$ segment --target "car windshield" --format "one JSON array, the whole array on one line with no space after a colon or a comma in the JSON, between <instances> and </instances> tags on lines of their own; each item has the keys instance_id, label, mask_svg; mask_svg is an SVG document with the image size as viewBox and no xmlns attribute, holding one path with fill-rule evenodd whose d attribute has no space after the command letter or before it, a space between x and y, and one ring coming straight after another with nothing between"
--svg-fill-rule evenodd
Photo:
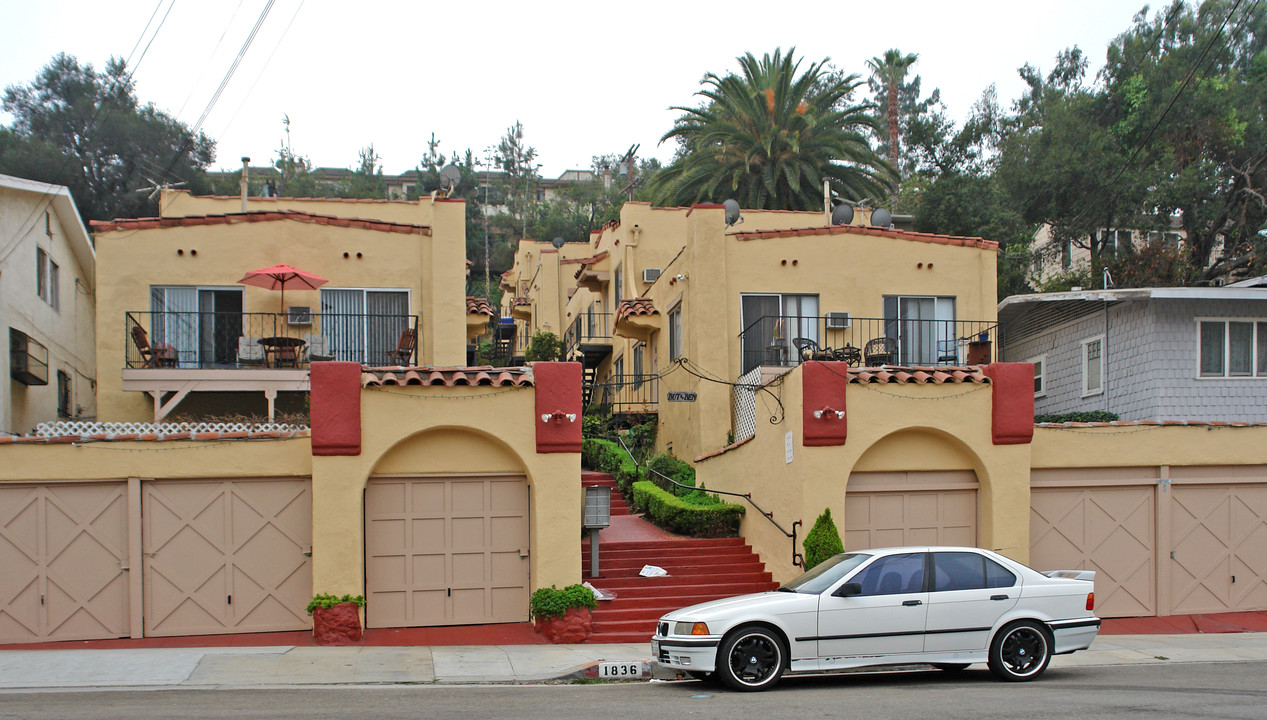
<instances>
[{"instance_id":1,"label":"car windshield","mask_svg":"<svg viewBox=\"0 0 1267 720\"><path fill-rule=\"evenodd\" d=\"M872 555L860 553L843 553L835 556L821 563L805 573L780 587L779 591L815 594L821 593L833 585L840 579L866 561Z\"/></svg>"}]
</instances>

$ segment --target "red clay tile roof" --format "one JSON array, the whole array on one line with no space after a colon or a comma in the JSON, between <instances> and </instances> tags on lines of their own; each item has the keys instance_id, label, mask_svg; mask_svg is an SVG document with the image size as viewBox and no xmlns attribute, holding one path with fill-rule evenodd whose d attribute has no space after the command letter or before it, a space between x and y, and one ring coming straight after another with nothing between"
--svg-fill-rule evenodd
<instances>
[{"instance_id":1,"label":"red clay tile roof","mask_svg":"<svg viewBox=\"0 0 1267 720\"><path fill-rule=\"evenodd\" d=\"M466 302L467 314L481 314L491 316L495 314L493 308L486 298L466 296Z\"/></svg>"},{"instance_id":2,"label":"red clay tile roof","mask_svg":"<svg viewBox=\"0 0 1267 720\"><path fill-rule=\"evenodd\" d=\"M490 366L473 367L438 367L392 368L362 368L362 386L404 386L408 385L453 387L458 386L533 387L533 377L530 369L525 367L505 368L494 368Z\"/></svg>"},{"instance_id":3,"label":"red clay tile roof","mask_svg":"<svg viewBox=\"0 0 1267 720\"><path fill-rule=\"evenodd\" d=\"M122 230L137 230L176 227L230 224L287 220L316 224L409 234L431 235L431 227L374 220L335 217L292 210L253 211L220 215L213 215L158 218L117 219L110 221L89 221L94 233Z\"/></svg>"},{"instance_id":4,"label":"red clay tile roof","mask_svg":"<svg viewBox=\"0 0 1267 720\"><path fill-rule=\"evenodd\" d=\"M586 265L595 263L607 257L609 253L606 250L593 256L585 258L562 259L559 264L579 264Z\"/></svg>"},{"instance_id":5,"label":"red clay tile roof","mask_svg":"<svg viewBox=\"0 0 1267 720\"><path fill-rule=\"evenodd\" d=\"M622 300L619 304L616 313L617 321L633 315L658 315L659 311L654 306L650 298L643 297Z\"/></svg>"},{"instance_id":6,"label":"red clay tile roof","mask_svg":"<svg viewBox=\"0 0 1267 720\"><path fill-rule=\"evenodd\" d=\"M517 297L512 300L511 305L514 306L526 306L531 305L531 299L526 297Z\"/></svg>"},{"instance_id":7,"label":"red clay tile roof","mask_svg":"<svg viewBox=\"0 0 1267 720\"><path fill-rule=\"evenodd\" d=\"M890 366L875 368L849 368L849 383L939 384L956 383L980 383L987 384L991 381L985 374L981 366L969 366L905 367Z\"/></svg>"},{"instance_id":8,"label":"red clay tile roof","mask_svg":"<svg viewBox=\"0 0 1267 720\"><path fill-rule=\"evenodd\" d=\"M109 441L115 442L128 441L207 441L284 439L310 437L310 432L307 428L286 431L269 430L216 431L163 433L159 432L135 433L99 433L83 435L71 435L44 437L35 435L27 436L0 436L0 446L14 444L66 444Z\"/></svg>"},{"instance_id":9,"label":"red clay tile roof","mask_svg":"<svg viewBox=\"0 0 1267 720\"><path fill-rule=\"evenodd\" d=\"M742 240L750 240L817 235L839 235L848 234L895 238L936 244L971 247L987 249L997 249L999 243L978 237L966 237L885 229L864 226L846 225L844 226L819 227L734 233L733 237Z\"/></svg>"}]
</instances>

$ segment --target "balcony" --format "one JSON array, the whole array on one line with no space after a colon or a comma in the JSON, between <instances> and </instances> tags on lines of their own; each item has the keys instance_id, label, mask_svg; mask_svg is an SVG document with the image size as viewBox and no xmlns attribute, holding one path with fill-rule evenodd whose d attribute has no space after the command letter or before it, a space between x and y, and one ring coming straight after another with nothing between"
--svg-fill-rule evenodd
<instances>
[{"instance_id":1,"label":"balcony","mask_svg":"<svg viewBox=\"0 0 1267 720\"><path fill-rule=\"evenodd\" d=\"M740 334L744 374L757 367L789 367L810 359L841 360L856 366L950 366L991 363L995 358L998 329L996 321L973 321L885 318L856 318L839 314L831 316L764 316L749 324Z\"/></svg>"},{"instance_id":2,"label":"balcony","mask_svg":"<svg viewBox=\"0 0 1267 720\"><path fill-rule=\"evenodd\" d=\"M626 374L612 377L602 383L596 383L589 389L593 402L606 407L615 415L637 415L658 412L658 378L654 375L644 375Z\"/></svg>"},{"instance_id":3,"label":"balcony","mask_svg":"<svg viewBox=\"0 0 1267 720\"><path fill-rule=\"evenodd\" d=\"M122 390L147 392L154 397L154 422L161 422L189 392L264 392L271 420L277 391L308 391L308 369L311 362L325 360L348 361L370 366L416 365L420 352L417 315L312 313L170 312L128 312L125 316L125 346Z\"/></svg>"},{"instance_id":4,"label":"balcony","mask_svg":"<svg viewBox=\"0 0 1267 720\"><path fill-rule=\"evenodd\" d=\"M612 313L583 313L576 318L565 332L563 339L565 358L572 358L579 352L583 365L587 368L595 367L613 352L612 335Z\"/></svg>"},{"instance_id":5,"label":"balcony","mask_svg":"<svg viewBox=\"0 0 1267 720\"><path fill-rule=\"evenodd\" d=\"M472 339L467 347L468 365L491 365L495 367L505 367L523 365L527 344L530 339L525 323L509 318L491 318L484 332Z\"/></svg>"}]
</instances>

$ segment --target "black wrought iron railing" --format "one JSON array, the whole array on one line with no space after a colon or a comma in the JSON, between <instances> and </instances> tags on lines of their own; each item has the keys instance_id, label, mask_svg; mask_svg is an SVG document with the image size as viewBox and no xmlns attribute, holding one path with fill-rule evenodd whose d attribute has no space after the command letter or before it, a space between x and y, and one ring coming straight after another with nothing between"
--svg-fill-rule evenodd
<instances>
[{"instance_id":1,"label":"black wrought iron railing","mask_svg":"<svg viewBox=\"0 0 1267 720\"><path fill-rule=\"evenodd\" d=\"M522 364L529 339L529 335L526 329L526 323L508 318L491 318L485 331L471 341L468 348L469 362L474 365L491 365L497 367L504 367Z\"/></svg>"},{"instance_id":2,"label":"black wrought iron railing","mask_svg":"<svg viewBox=\"0 0 1267 720\"><path fill-rule=\"evenodd\" d=\"M127 312L125 318L126 368L202 368L306 367L310 362L322 360L352 361L371 366L415 365L421 354L417 315L309 313L171 312Z\"/></svg>"},{"instance_id":3,"label":"black wrought iron railing","mask_svg":"<svg viewBox=\"0 0 1267 720\"><path fill-rule=\"evenodd\" d=\"M603 344L610 345L612 341L612 313L590 313L586 312L578 316L566 330L563 339L564 343L565 357L571 357L578 347L588 344Z\"/></svg>"},{"instance_id":4,"label":"black wrought iron railing","mask_svg":"<svg viewBox=\"0 0 1267 720\"><path fill-rule=\"evenodd\" d=\"M792 366L809 359L838 360L857 366L897 365L902 366L921 366L985 364L996 358L998 326L995 321L940 320L896 318L866 318L850 317L843 314L824 316L767 315L751 322L739 335L743 358L743 372L762 366Z\"/></svg>"},{"instance_id":5,"label":"black wrought iron railing","mask_svg":"<svg viewBox=\"0 0 1267 720\"><path fill-rule=\"evenodd\" d=\"M627 374L614 376L602 382L595 383L591 390L591 402L610 408L612 412L625 413L656 412L658 408L658 377L650 374Z\"/></svg>"}]
</instances>

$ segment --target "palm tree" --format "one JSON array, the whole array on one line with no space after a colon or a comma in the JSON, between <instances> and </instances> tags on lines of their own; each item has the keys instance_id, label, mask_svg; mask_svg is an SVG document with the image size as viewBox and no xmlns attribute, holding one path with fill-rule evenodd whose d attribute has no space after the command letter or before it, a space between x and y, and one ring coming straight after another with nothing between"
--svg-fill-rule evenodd
<instances>
[{"instance_id":1,"label":"palm tree","mask_svg":"<svg viewBox=\"0 0 1267 720\"><path fill-rule=\"evenodd\" d=\"M904 81L909 68L918 60L918 54L903 55L899 49L889 49L882 57L876 57L866 62L873 75L869 83L874 92L887 92L887 105L886 109L889 151L888 158L889 162L895 169L898 165L899 151L898 92Z\"/></svg>"},{"instance_id":2,"label":"palm tree","mask_svg":"<svg viewBox=\"0 0 1267 720\"><path fill-rule=\"evenodd\" d=\"M811 64L803 74L796 74L801 61L793 59L794 48L785 56L778 50L758 60L750 52L739 58L742 75L705 75L698 94L708 101L697 108L673 107L684 113L660 141L676 138L683 144L678 158L655 177L650 188L653 202L665 205L683 205L732 197L744 207L775 209L814 209L822 206L822 180L827 177L836 192L850 199L884 196L894 172L870 146L866 132L879 130L871 104L850 105L850 95L861 83L857 75L842 76L827 70L823 62Z\"/></svg>"}]
</instances>

